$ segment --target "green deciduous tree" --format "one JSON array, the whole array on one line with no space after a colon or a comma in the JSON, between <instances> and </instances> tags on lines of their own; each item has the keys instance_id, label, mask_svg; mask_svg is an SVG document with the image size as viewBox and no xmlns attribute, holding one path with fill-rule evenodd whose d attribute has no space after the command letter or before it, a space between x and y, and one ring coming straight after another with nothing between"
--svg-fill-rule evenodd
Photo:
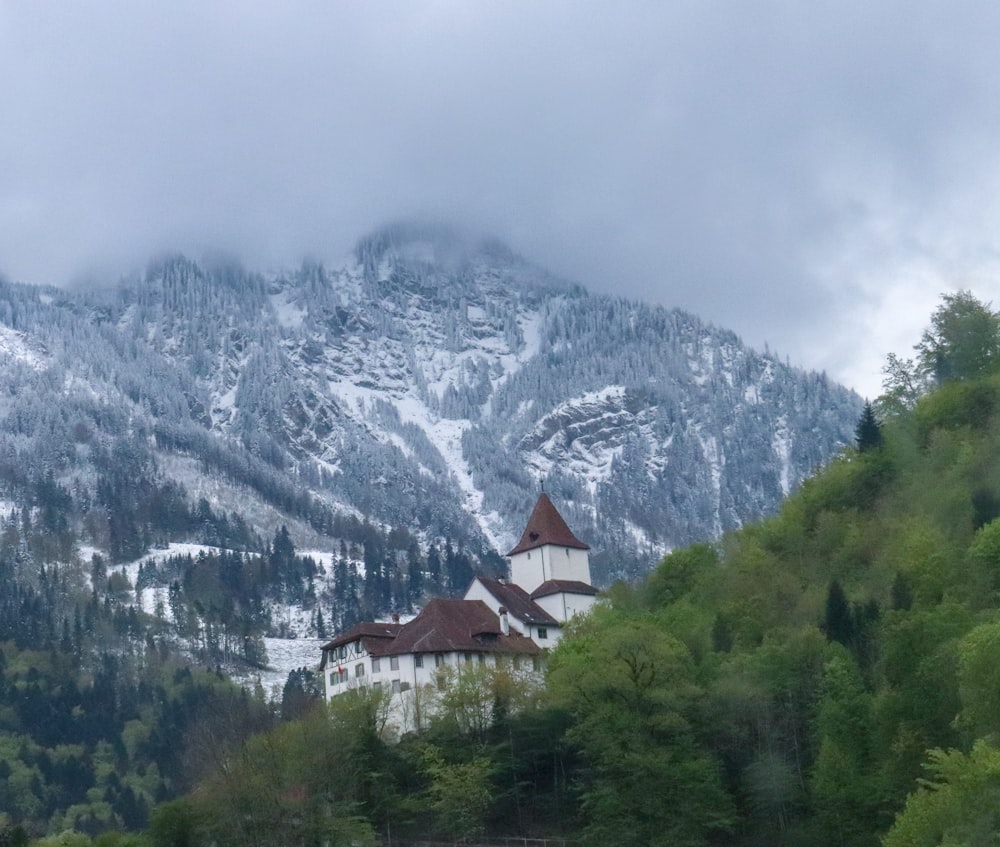
<instances>
[{"instance_id":1,"label":"green deciduous tree","mask_svg":"<svg viewBox=\"0 0 1000 847\"><path fill-rule=\"evenodd\" d=\"M429 780L427 795L437 828L453 840L464 840L483 833L486 815L493 801L492 775L496 765L485 756L476 756L465 762L446 762L441 750L433 746L427 746L423 752L423 769Z\"/></svg>"},{"instance_id":2,"label":"green deciduous tree","mask_svg":"<svg viewBox=\"0 0 1000 847\"><path fill-rule=\"evenodd\" d=\"M884 840L884 847L987 847L997 844L1000 833L1000 751L984 741L978 741L968 755L956 750L931 750L926 768L929 776L921 781L921 787L907 799L906 804Z\"/></svg>"},{"instance_id":3,"label":"green deciduous tree","mask_svg":"<svg viewBox=\"0 0 1000 847\"><path fill-rule=\"evenodd\" d=\"M996 706L1000 700L1000 622L996 621L973 628L958 644L958 683L962 709L958 721L959 725L969 731L973 737L988 737L993 744L1000 740L1000 715Z\"/></svg>"},{"instance_id":4,"label":"green deciduous tree","mask_svg":"<svg viewBox=\"0 0 1000 847\"><path fill-rule=\"evenodd\" d=\"M890 352L882 369L883 379L882 385L883 393L874 403L882 416L898 416L912 409L924 390L924 381L916 363L909 359L904 359Z\"/></svg>"},{"instance_id":5,"label":"green deciduous tree","mask_svg":"<svg viewBox=\"0 0 1000 847\"><path fill-rule=\"evenodd\" d=\"M710 835L729 828L732 810L722 786L717 763L701 744L693 724L702 690L695 684L693 663L684 645L661 628L654 617L600 608L577 626L573 637L563 641L550 660L549 682L553 696L571 712L575 722L568 734L588 763L583 789L584 839L591 845L702 845Z\"/></svg>"},{"instance_id":6,"label":"green deciduous tree","mask_svg":"<svg viewBox=\"0 0 1000 847\"><path fill-rule=\"evenodd\" d=\"M1000 364L1000 316L968 291L942 295L943 302L932 315L931 324L916 347L920 368L938 383L955 380L975 378L995 371Z\"/></svg>"},{"instance_id":7,"label":"green deciduous tree","mask_svg":"<svg viewBox=\"0 0 1000 847\"><path fill-rule=\"evenodd\" d=\"M865 690L860 672L852 656L833 647L835 652L824 669L823 688L818 717L820 744L811 782L813 797L819 820L830 839L829 843L843 845L875 845L876 813L880 799L877 790L872 703L871 697Z\"/></svg>"},{"instance_id":8,"label":"green deciduous tree","mask_svg":"<svg viewBox=\"0 0 1000 847\"><path fill-rule=\"evenodd\" d=\"M347 693L338 699L330 713L318 708L301 720L284 724L271 732L253 737L212 775L191 798L199 843L214 843L224 847L239 847L367 845L374 842L372 821L378 820L385 807L377 786L382 782L384 748L377 734L384 699L375 691L366 690Z\"/></svg>"}]
</instances>

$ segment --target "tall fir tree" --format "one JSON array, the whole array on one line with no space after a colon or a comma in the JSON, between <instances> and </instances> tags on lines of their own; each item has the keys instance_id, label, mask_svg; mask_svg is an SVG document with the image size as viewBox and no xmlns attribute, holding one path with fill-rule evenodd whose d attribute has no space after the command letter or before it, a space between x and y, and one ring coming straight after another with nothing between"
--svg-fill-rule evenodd
<instances>
[{"instance_id":1,"label":"tall fir tree","mask_svg":"<svg viewBox=\"0 0 1000 847\"><path fill-rule=\"evenodd\" d=\"M876 417L871 402L866 401L861 415L855 429L855 440L858 451L863 452L878 449L882 443L882 435L881 426Z\"/></svg>"}]
</instances>

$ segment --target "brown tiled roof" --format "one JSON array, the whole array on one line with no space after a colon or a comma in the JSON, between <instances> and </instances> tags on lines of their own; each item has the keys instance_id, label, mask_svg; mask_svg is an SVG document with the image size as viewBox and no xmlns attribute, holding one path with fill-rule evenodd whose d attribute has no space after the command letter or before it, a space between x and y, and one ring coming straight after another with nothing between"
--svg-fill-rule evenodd
<instances>
[{"instance_id":1,"label":"brown tiled roof","mask_svg":"<svg viewBox=\"0 0 1000 847\"><path fill-rule=\"evenodd\" d=\"M511 556L546 545L551 545L586 550L590 550L589 546L578 540L574 535L547 495L543 492L539 497L528 520L526 527L520 541L507 555Z\"/></svg>"},{"instance_id":2,"label":"brown tiled roof","mask_svg":"<svg viewBox=\"0 0 1000 847\"><path fill-rule=\"evenodd\" d=\"M530 596L532 600L542 597L548 596L559 593L568 593L595 596L598 594L598 590L592 586L581 581L571 580L548 580L533 591Z\"/></svg>"},{"instance_id":3,"label":"brown tiled roof","mask_svg":"<svg viewBox=\"0 0 1000 847\"><path fill-rule=\"evenodd\" d=\"M530 655L540 653L540 648L530 639L512 631L510 635L502 635L498 617L481 601L436 598L430 601L416 618L404 625L393 640L379 643L372 655L397 655L411 653L485 652Z\"/></svg>"},{"instance_id":4,"label":"brown tiled roof","mask_svg":"<svg viewBox=\"0 0 1000 847\"><path fill-rule=\"evenodd\" d=\"M402 628L403 624L395 623L361 622L339 634L321 648L325 651L360 640L368 652L372 652L372 646L384 641L394 639Z\"/></svg>"},{"instance_id":5,"label":"brown tiled roof","mask_svg":"<svg viewBox=\"0 0 1000 847\"><path fill-rule=\"evenodd\" d=\"M503 582L485 577L477 577L483 585L515 618L526 623L541 625L558 625L558 621L536 603L532 599L524 589L517 585Z\"/></svg>"}]
</instances>

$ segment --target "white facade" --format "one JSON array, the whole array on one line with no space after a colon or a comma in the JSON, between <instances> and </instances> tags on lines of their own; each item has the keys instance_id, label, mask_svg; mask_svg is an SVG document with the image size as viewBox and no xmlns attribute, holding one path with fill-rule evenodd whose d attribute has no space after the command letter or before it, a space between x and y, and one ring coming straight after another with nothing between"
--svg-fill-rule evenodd
<instances>
[{"instance_id":1,"label":"white facade","mask_svg":"<svg viewBox=\"0 0 1000 847\"><path fill-rule=\"evenodd\" d=\"M333 650L323 673L325 700L330 700L353 689L365 687L388 692L386 723L399 732L408 732L422 729L428 716L432 713L440 680L449 668L460 673L463 668L483 667L495 668L503 661L512 672L540 681L543 668L539 657L497 654L479 651L405 654L394 656L371 656L359 640ZM336 658L343 649L343 660Z\"/></svg>"},{"instance_id":2,"label":"white facade","mask_svg":"<svg viewBox=\"0 0 1000 847\"><path fill-rule=\"evenodd\" d=\"M509 557L511 581L531 593L545 582L552 580L577 581L590 584L589 552L585 550L546 544L536 548L518 553Z\"/></svg>"},{"instance_id":3,"label":"white facade","mask_svg":"<svg viewBox=\"0 0 1000 847\"><path fill-rule=\"evenodd\" d=\"M567 622L577 615L583 615L588 613L596 601L596 596L592 595L567 592L558 592L545 596L535 597L534 602L559 621Z\"/></svg>"},{"instance_id":4,"label":"white facade","mask_svg":"<svg viewBox=\"0 0 1000 847\"><path fill-rule=\"evenodd\" d=\"M357 641L343 646L344 659L337 658L337 651L331 651L331 657L323 670L326 700L351 688L363 685L378 688L384 687L393 692L405 691L435 682L435 672L442 667L457 667L474 664L495 666L497 659L495 654L483 651L403 654L396 656L373 656L366 652L361 642ZM531 656L514 656L503 658L512 663L513 668L536 668Z\"/></svg>"}]
</instances>

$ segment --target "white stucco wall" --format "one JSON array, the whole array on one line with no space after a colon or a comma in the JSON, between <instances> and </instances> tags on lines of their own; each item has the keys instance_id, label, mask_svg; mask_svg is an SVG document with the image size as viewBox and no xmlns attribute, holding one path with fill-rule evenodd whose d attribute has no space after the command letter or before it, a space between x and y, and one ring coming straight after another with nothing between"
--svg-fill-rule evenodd
<instances>
[{"instance_id":1,"label":"white stucco wall","mask_svg":"<svg viewBox=\"0 0 1000 847\"><path fill-rule=\"evenodd\" d=\"M595 596L564 593L559 593L535 599L535 602L547 612L559 621L566 622L570 620L576 615L588 613L596 601Z\"/></svg>"},{"instance_id":2,"label":"white stucco wall","mask_svg":"<svg viewBox=\"0 0 1000 847\"><path fill-rule=\"evenodd\" d=\"M547 580L577 580L591 585L591 580L588 551L573 548L546 545L509 557L511 576L511 581L519 585L530 593Z\"/></svg>"},{"instance_id":3,"label":"white stucco wall","mask_svg":"<svg viewBox=\"0 0 1000 847\"><path fill-rule=\"evenodd\" d=\"M339 667L336 661L328 664L324 671L325 696L328 701L357 687L378 685L391 693L387 723L398 732L408 732L422 727L434 709L436 672L440 667L459 668L481 664L491 667L496 667L496 655L487 653L460 653L422 654L422 667L417 666L414 654L398 655L395 669L391 657L381 657L377 663L379 669L374 671L372 657L358 658L355 652L356 660L350 665L348 677L342 682L331 682ZM505 661L515 662L516 672L531 675L540 674L540 666L537 670L531 656L505 656ZM355 668L359 664L364 665L364 673L358 675ZM340 667L345 671L349 667L341 662ZM436 659L440 655L440 664Z\"/></svg>"}]
</instances>

